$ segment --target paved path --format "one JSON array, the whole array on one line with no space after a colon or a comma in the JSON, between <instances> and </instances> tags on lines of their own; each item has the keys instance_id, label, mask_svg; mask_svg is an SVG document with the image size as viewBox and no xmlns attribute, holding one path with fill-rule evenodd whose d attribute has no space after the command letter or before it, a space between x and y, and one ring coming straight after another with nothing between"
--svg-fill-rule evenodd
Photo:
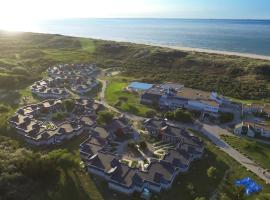
<instances>
[{"instance_id":1,"label":"paved path","mask_svg":"<svg viewBox=\"0 0 270 200\"><path fill-rule=\"evenodd\" d=\"M221 139L220 136L225 133L226 135L228 131L217 126L208 125L206 124L202 124L201 132L205 135L216 145L223 151L229 155L242 165L246 167L246 168L254 173L268 184L270 183L270 174L266 172L266 173L263 172L267 171L258 165L256 163L237 151L232 147Z\"/></svg>"}]
</instances>

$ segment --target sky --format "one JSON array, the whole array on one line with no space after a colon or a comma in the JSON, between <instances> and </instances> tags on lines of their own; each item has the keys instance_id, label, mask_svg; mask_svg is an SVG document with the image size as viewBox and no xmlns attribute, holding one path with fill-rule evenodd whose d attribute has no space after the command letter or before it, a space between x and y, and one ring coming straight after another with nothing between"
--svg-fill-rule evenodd
<instances>
[{"instance_id":1,"label":"sky","mask_svg":"<svg viewBox=\"0 0 270 200\"><path fill-rule=\"evenodd\" d=\"M227 18L234 19L270 19L270 0L0 0L0 27L15 26L31 26L34 22L39 20L71 18L126 18L138 17L149 18L208 18L223 19Z\"/></svg>"}]
</instances>

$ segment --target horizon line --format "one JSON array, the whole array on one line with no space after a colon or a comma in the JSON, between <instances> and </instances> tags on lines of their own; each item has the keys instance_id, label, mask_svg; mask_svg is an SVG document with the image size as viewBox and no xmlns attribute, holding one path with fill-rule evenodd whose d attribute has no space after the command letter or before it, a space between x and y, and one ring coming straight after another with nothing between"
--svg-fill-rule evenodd
<instances>
[{"instance_id":1,"label":"horizon line","mask_svg":"<svg viewBox=\"0 0 270 200\"><path fill-rule=\"evenodd\" d=\"M37 20L40 21L57 20L77 19L175 19L192 20L254 20L265 21L269 21L270 19L270 18L197 18L175 17L69 17L65 18L59 18L43 19Z\"/></svg>"}]
</instances>

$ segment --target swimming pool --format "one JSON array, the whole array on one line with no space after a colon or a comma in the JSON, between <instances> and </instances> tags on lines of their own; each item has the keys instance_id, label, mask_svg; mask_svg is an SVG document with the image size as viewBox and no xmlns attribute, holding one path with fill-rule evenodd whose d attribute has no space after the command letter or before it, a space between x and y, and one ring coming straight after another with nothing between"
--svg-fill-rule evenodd
<instances>
[{"instance_id":1,"label":"swimming pool","mask_svg":"<svg viewBox=\"0 0 270 200\"><path fill-rule=\"evenodd\" d=\"M149 89L154 85L152 84L145 83L139 82L131 82L129 86L127 87L134 90L145 90Z\"/></svg>"}]
</instances>

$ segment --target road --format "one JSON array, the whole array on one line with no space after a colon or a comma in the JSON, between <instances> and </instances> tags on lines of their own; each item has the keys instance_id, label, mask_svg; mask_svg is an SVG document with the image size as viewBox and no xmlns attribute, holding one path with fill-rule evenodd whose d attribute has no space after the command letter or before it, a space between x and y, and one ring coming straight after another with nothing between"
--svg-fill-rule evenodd
<instances>
[{"instance_id":1,"label":"road","mask_svg":"<svg viewBox=\"0 0 270 200\"><path fill-rule=\"evenodd\" d=\"M246 168L254 173L268 184L270 183L270 174L264 169L248 158L236 150L224 141L222 140L221 135L232 135L232 133L221 127L216 125L210 125L197 121L196 120L195 125L189 126L191 125L184 125L185 128L191 128L201 132L207 137L218 147L242 165L246 167ZM106 103L105 98L105 91L107 87L107 81L105 80L100 80L102 83L102 90L100 93L100 101L95 100L95 102L103 105L107 108L111 110L120 114L123 114L128 118L134 121L141 121L145 119L145 118L124 112ZM178 123L174 122L168 122L174 125L183 127L183 124Z\"/></svg>"},{"instance_id":2,"label":"road","mask_svg":"<svg viewBox=\"0 0 270 200\"><path fill-rule=\"evenodd\" d=\"M221 135L226 134L231 134L226 130L218 126L212 125L202 124L201 132L206 136L217 146L223 151L229 155L242 165L246 167L246 168L254 173L268 184L270 183L270 173L266 172L266 170L261 167L253 161L248 158L236 150L220 138Z\"/></svg>"}]
</instances>

